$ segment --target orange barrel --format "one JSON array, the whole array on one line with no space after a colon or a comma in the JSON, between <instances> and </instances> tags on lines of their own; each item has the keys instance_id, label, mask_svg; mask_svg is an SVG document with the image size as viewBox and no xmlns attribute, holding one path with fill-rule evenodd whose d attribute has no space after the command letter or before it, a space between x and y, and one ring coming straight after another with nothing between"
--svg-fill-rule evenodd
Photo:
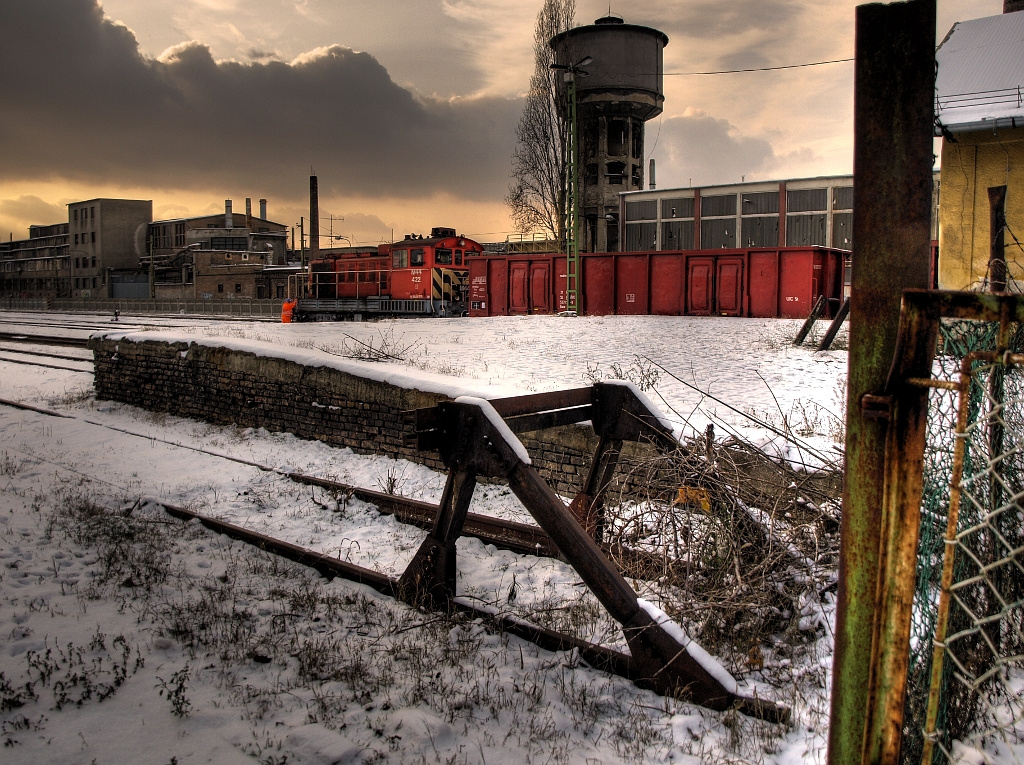
<instances>
[{"instance_id":1,"label":"orange barrel","mask_svg":"<svg viewBox=\"0 0 1024 765\"><path fill-rule=\"evenodd\" d=\"M297 304L297 300L293 299L288 299L283 302L282 306L281 319L282 323L292 323L292 318L294 310Z\"/></svg>"}]
</instances>

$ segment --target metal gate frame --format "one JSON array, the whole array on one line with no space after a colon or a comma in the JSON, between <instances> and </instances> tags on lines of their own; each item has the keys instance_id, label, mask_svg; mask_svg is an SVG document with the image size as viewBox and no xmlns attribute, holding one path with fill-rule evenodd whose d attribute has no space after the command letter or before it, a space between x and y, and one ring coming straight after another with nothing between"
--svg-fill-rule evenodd
<instances>
[{"instance_id":1,"label":"metal gate frame","mask_svg":"<svg viewBox=\"0 0 1024 765\"><path fill-rule=\"evenodd\" d=\"M860 401L864 417L885 422L885 463L882 493L880 544L877 573L878 589L874 603L861 603L851 607L875 610L869 670L863 763L897 764L900 756L909 665L911 620L916 580L929 393L932 388L959 389L960 383L932 379L939 324L944 317L998 323L1000 327L995 357L1003 355L1010 323L1024 322L1024 296L906 289L903 294L895 353L884 391L877 394L865 394ZM851 691L839 679L831 691L836 695Z\"/></svg>"}]
</instances>

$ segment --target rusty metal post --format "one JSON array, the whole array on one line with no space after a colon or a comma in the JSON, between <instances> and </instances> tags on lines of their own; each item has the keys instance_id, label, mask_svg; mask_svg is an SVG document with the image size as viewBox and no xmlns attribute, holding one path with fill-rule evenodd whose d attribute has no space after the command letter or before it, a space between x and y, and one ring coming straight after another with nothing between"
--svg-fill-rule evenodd
<instances>
[{"instance_id":1,"label":"rusty metal post","mask_svg":"<svg viewBox=\"0 0 1024 765\"><path fill-rule=\"evenodd\" d=\"M829 743L830 764L868 762L868 732L872 677L873 645L877 629L875 608L879 592L882 514L887 426L884 420L866 418L862 412L863 396L883 392L895 349L901 292L906 288L928 287L930 233L934 67L935 0L912 0L906 3L858 6L856 17L855 118L854 172L857 203L854 212L854 247L851 295L845 480Z\"/></svg>"}]
</instances>

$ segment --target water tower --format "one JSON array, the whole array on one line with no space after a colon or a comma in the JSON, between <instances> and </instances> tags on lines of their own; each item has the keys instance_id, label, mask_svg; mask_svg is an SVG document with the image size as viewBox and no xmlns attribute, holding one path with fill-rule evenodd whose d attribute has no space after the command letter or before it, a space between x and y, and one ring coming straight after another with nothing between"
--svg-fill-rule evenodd
<instances>
[{"instance_id":1,"label":"water tower","mask_svg":"<svg viewBox=\"0 0 1024 765\"><path fill-rule=\"evenodd\" d=\"M580 251L613 251L618 249L619 192L642 189L644 185L644 122L662 113L663 95L663 48L668 42L667 35L656 29L626 23L615 15L596 19L593 25L576 27L550 39L557 67L567 73L558 80L565 103L568 77L575 76L578 139L579 187L577 191L582 225Z\"/></svg>"}]
</instances>

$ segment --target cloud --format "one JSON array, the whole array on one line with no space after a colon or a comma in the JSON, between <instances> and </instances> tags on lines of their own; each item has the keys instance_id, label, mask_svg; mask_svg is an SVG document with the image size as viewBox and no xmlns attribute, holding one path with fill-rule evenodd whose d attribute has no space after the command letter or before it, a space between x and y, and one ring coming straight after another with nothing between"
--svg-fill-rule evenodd
<instances>
[{"instance_id":1,"label":"cloud","mask_svg":"<svg viewBox=\"0 0 1024 765\"><path fill-rule=\"evenodd\" d=\"M0 232L5 240L10 234L15 238L23 238L28 225L49 225L53 223L67 220L68 213L66 206L47 202L35 195L22 195L14 199L0 199Z\"/></svg>"},{"instance_id":2,"label":"cloud","mask_svg":"<svg viewBox=\"0 0 1024 765\"><path fill-rule=\"evenodd\" d=\"M4 148L3 168L6 181L62 178L74 181L183 189L248 188L254 195L301 196L311 164L320 177L321 194L416 198L444 191L465 199L501 199L507 186L514 127L522 107L519 100L490 97L441 99L422 97L397 85L374 56L338 45L324 46L286 63L273 60L249 62L215 61L208 46L194 41L172 46L157 59L144 57L131 30L106 18L96 0L6 0L0 8L0 25L5 31L5 44L0 47L0 143Z\"/></svg>"},{"instance_id":3,"label":"cloud","mask_svg":"<svg viewBox=\"0 0 1024 765\"><path fill-rule=\"evenodd\" d=\"M780 163L771 144L767 139L740 135L729 122L696 110L689 110L682 116L661 120L659 133L658 122L648 123L646 132L647 154L656 158L658 186L662 188L738 183L745 175L749 181L755 176L763 177Z\"/></svg>"}]
</instances>

